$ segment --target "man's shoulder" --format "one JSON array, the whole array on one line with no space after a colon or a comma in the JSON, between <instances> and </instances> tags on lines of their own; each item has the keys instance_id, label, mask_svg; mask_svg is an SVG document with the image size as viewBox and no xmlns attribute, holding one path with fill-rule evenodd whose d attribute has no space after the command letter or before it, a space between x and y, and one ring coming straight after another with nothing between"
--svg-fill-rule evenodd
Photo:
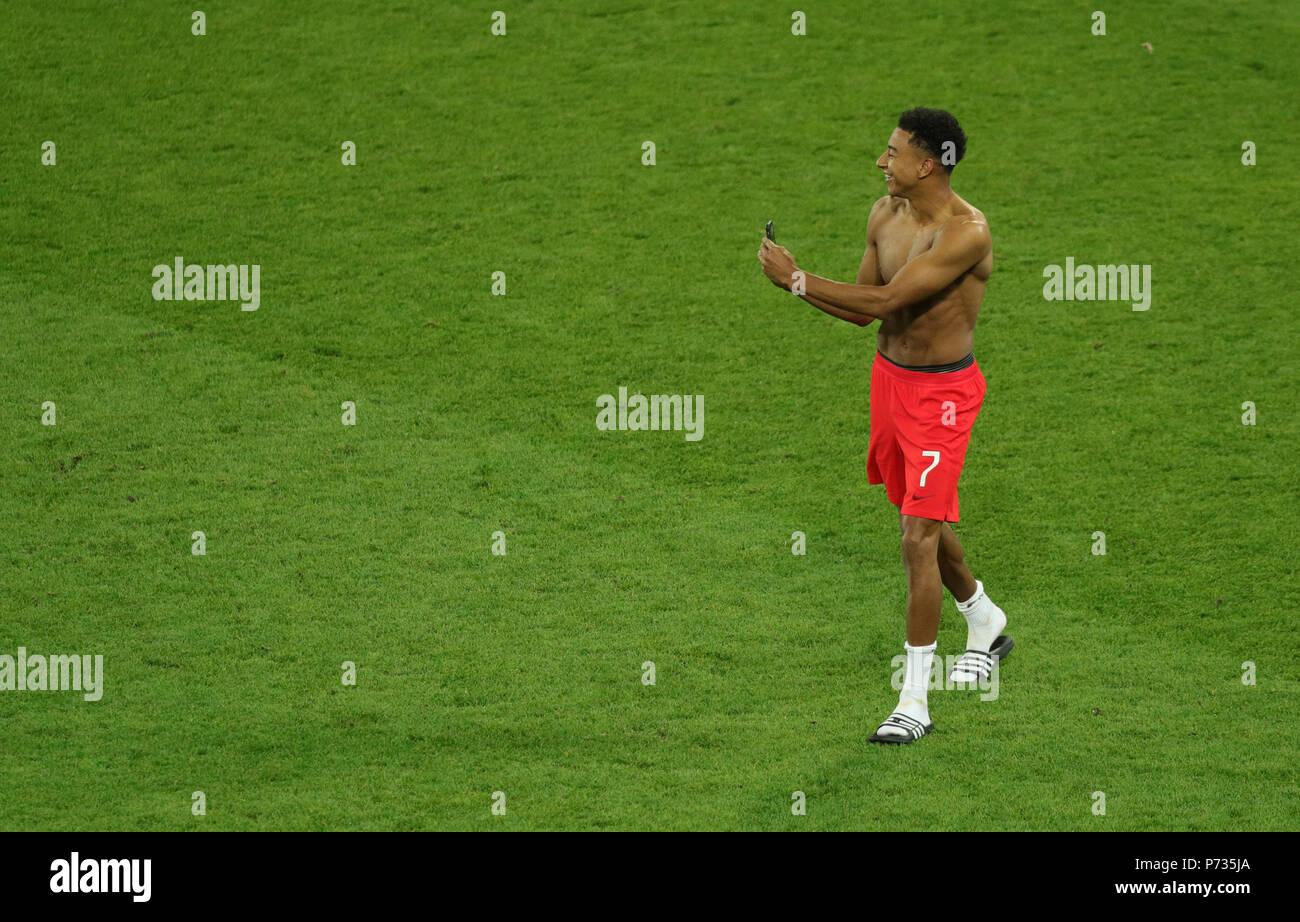
<instances>
[{"instance_id":1,"label":"man's shoulder","mask_svg":"<svg viewBox=\"0 0 1300 922\"><path fill-rule=\"evenodd\" d=\"M940 227L938 236L953 238L960 238L963 242L972 243L989 240L990 230L986 216L978 209L962 200L961 207L945 220Z\"/></svg>"},{"instance_id":2,"label":"man's shoulder","mask_svg":"<svg viewBox=\"0 0 1300 922\"><path fill-rule=\"evenodd\" d=\"M871 217L875 218L880 215L897 213L901 209L906 206L906 200L902 198L886 194L875 201L872 206L870 213Z\"/></svg>"},{"instance_id":3,"label":"man's shoulder","mask_svg":"<svg viewBox=\"0 0 1300 922\"><path fill-rule=\"evenodd\" d=\"M879 229L903 208L906 204L906 200L889 195L885 195L874 202L869 214L868 227L868 236Z\"/></svg>"},{"instance_id":4,"label":"man's shoulder","mask_svg":"<svg viewBox=\"0 0 1300 922\"><path fill-rule=\"evenodd\" d=\"M942 224L935 236L933 246L955 258L964 258L974 261L982 258L991 251L992 245L988 224L981 213L952 215Z\"/></svg>"},{"instance_id":5,"label":"man's shoulder","mask_svg":"<svg viewBox=\"0 0 1300 922\"><path fill-rule=\"evenodd\" d=\"M959 206L944 224L944 228L966 225L981 225L987 232L988 224L987 218L982 211L963 199L957 197Z\"/></svg>"}]
</instances>

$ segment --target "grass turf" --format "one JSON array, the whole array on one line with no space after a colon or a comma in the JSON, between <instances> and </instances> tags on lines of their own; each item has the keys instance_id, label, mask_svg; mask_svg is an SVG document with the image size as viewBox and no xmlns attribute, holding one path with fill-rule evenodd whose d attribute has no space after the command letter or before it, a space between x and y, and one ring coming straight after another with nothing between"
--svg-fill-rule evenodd
<instances>
[{"instance_id":1,"label":"grass turf","mask_svg":"<svg viewBox=\"0 0 1300 922\"><path fill-rule=\"evenodd\" d=\"M206 37L191 36L188 8L5 3L0 190L1 396L0 653L103 653L107 687L95 704L74 693L0 693L0 827L8 829L1296 829L1297 679L1295 497L1297 322L1287 285L1300 254L1281 206L1300 192L1289 160L1300 13L1289 3L1109 5L1106 37L1091 35L1088 5L942 3L887 18L850 3L807 3L808 36L791 36L789 10L738 3L521 3L508 9L507 36L490 35L489 9L295 2L208 7ZM997 261L975 340L989 388L962 479L962 536L973 570L1007 613L1017 643L995 703L956 690L931 693L936 735L901 750L864 742L894 701L889 659L901 651L904 590L894 509L864 477L868 370L874 337L772 289L753 258L766 219L807 270L852 279L871 202L884 191L873 163L900 111L916 104L952 109L971 139L953 186L990 217ZM596 431L594 398L618 389L705 395L705 437ZM174 260L262 265L262 307L152 300L150 269ZM1043 300L1042 268L1070 256L1082 263L1152 263L1153 306ZM939 653L964 647L964 625L946 598ZM207 533L207 556L190 555L191 531ZM357 143L357 167L340 165L342 141ZM1240 164L1243 141L1258 144L1259 166ZM808 533L807 556L790 554L792 531ZM340 425L343 400L357 402L357 426ZM357 686L340 684L342 661L358 664ZM1258 426L1240 424L1244 400L1258 405ZM57 426L39 425L45 400L57 403ZM807 793L807 816L790 814L793 791ZM495 530L507 533L507 556L488 551ZM45 140L57 143L57 166L40 165ZM209 812L191 815L190 792L202 790ZM506 791L507 814L491 815L492 792ZM507 295L490 295L495 270L507 273ZM644 140L657 144L657 165L641 165Z\"/></svg>"}]
</instances>

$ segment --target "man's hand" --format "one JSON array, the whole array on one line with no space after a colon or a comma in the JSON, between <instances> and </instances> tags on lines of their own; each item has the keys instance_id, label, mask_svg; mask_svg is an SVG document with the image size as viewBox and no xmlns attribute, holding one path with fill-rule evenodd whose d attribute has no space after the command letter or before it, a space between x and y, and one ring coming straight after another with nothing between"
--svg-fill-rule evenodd
<instances>
[{"instance_id":1,"label":"man's hand","mask_svg":"<svg viewBox=\"0 0 1300 922\"><path fill-rule=\"evenodd\" d=\"M786 290L790 290L793 284L793 274L797 268L792 256L786 248L775 244L765 236L761 242L758 257L765 275L777 286Z\"/></svg>"}]
</instances>

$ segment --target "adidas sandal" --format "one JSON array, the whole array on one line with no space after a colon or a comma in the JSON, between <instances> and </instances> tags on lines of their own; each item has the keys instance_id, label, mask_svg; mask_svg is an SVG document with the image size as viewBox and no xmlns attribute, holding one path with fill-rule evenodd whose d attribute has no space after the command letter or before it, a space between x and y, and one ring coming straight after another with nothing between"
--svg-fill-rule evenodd
<instances>
[{"instance_id":1,"label":"adidas sandal","mask_svg":"<svg viewBox=\"0 0 1300 922\"><path fill-rule=\"evenodd\" d=\"M908 744L916 741L926 734L934 731L934 723L924 724L905 714L896 711L886 719L869 739L869 742L889 744ZM904 731L903 735L895 734L882 735L881 731L887 727L894 727Z\"/></svg>"},{"instance_id":2,"label":"adidas sandal","mask_svg":"<svg viewBox=\"0 0 1300 922\"><path fill-rule=\"evenodd\" d=\"M999 635L987 653L974 650L967 650L954 666L949 678L950 682L962 684L989 680L994 663L1005 658L1014 647L1014 641L1007 635Z\"/></svg>"}]
</instances>

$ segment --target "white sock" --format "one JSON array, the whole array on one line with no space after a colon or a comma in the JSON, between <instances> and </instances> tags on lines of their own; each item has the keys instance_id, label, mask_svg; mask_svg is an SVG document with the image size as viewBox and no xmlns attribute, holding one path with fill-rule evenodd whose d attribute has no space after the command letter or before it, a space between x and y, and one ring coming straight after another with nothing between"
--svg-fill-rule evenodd
<instances>
[{"instance_id":1,"label":"white sock","mask_svg":"<svg viewBox=\"0 0 1300 922\"><path fill-rule=\"evenodd\" d=\"M982 582L977 579L974 593L969 600L963 601L957 600L956 604L959 610L966 615L969 623L973 613L979 616L979 612L972 612L977 608L979 601L983 598L987 598L984 594L984 588Z\"/></svg>"},{"instance_id":2,"label":"white sock","mask_svg":"<svg viewBox=\"0 0 1300 922\"><path fill-rule=\"evenodd\" d=\"M965 602L957 601L958 610L965 616L968 626L967 649L987 653L1006 625L1006 614L985 594L982 582L977 580L975 594Z\"/></svg>"},{"instance_id":3,"label":"white sock","mask_svg":"<svg viewBox=\"0 0 1300 922\"><path fill-rule=\"evenodd\" d=\"M938 642L925 646L912 646L905 642L906 666L904 685L900 693L899 703L895 711L906 715L926 725L930 723L927 696L934 654ZM876 731L883 736L906 736L907 732L894 726L883 726Z\"/></svg>"},{"instance_id":4,"label":"white sock","mask_svg":"<svg viewBox=\"0 0 1300 922\"><path fill-rule=\"evenodd\" d=\"M905 643L907 662L904 685L901 691L897 710L924 723L929 723L928 704L928 691L934 654L938 642L925 646L915 646Z\"/></svg>"}]
</instances>

